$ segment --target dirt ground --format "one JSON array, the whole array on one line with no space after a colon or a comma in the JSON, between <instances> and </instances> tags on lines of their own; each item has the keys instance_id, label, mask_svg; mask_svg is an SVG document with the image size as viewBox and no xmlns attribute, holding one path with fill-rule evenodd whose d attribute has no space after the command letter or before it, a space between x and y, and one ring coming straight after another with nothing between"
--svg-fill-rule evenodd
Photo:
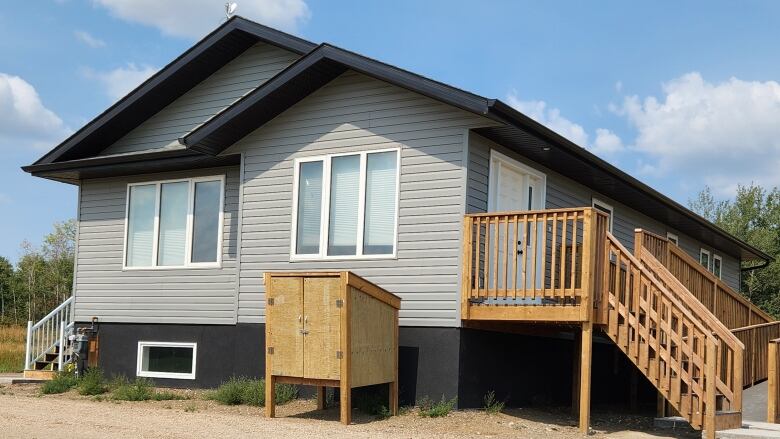
<instances>
[{"instance_id":1,"label":"dirt ground","mask_svg":"<svg viewBox=\"0 0 780 439\"><path fill-rule=\"evenodd\" d=\"M200 399L198 391L180 391L193 399L177 401L121 402L80 396L73 391L59 395L39 395L39 385L19 384L0 387L0 438L78 437L83 438L194 438L209 437L232 438L250 437L277 438L466 438L482 437L501 438L580 438L575 419L565 410L507 409L504 413L493 415L474 410L455 411L446 417L433 419L422 418L412 409L397 417L381 420L355 412L353 425L345 426L338 423L338 408L317 411L314 400L302 399L277 407L277 419L266 419L261 408L242 406L226 406ZM595 412L593 416L593 436L620 439L636 438L701 437L700 433L652 429L652 420L643 417Z\"/></svg>"}]
</instances>

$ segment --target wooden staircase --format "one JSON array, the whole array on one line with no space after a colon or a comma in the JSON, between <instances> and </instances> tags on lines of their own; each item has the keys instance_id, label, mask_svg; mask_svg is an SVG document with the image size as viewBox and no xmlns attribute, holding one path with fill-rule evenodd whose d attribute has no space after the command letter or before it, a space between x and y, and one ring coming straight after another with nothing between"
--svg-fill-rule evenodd
<instances>
[{"instance_id":1,"label":"wooden staircase","mask_svg":"<svg viewBox=\"0 0 780 439\"><path fill-rule=\"evenodd\" d=\"M602 313L606 319L605 332L647 378L675 410L696 429L704 429L711 438L717 430L739 427L741 423L742 385L742 358L744 345L710 312L660 263L653 263L652 254L641 255L642 261L631 253L612 235L608 233L604 255L608 270L604 270L603 288L605 296Z\"/></svg>"},{"instance_id":2,"label":"wooden staircase","mask_svg":"<svg viewBox=\"0 0 780 439\"><path fill-rule=\"evenodd\" d=\"M59 305L42 319L36 323L29 321L27 330L24 378L44 379L52 378L56 372L62 369L72 359L72 349L69 337L74 332L73 305L74 300L72 296Z\"/></svg>"}]
</instances>

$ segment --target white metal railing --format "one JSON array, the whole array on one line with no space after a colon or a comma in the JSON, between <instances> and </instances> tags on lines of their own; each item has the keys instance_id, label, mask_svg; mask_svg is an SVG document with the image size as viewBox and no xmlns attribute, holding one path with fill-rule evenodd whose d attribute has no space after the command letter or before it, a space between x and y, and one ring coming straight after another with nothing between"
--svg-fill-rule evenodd
<instances>
[{"instance_id":1,"label":"white metal railing","mask_svg":"<svg viewBox=\"0 0 780 439\"><path fill-rule=\"evenodd\" d=\"M33 369L34 363L52 352L59 346L58 361L59 370L62 370L62 366L70 360L70 354L65 352L69 334L73 331L74 323L73 307L74 299L72 295L34 325L32 321L28 321L25 362L25 370Z\"/></svg>"}]
</instances>

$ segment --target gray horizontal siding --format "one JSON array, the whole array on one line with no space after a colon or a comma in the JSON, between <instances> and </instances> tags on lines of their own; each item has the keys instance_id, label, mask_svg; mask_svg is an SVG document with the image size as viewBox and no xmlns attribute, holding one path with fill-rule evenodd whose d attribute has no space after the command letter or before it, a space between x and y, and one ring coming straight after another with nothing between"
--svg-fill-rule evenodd
<instances>
[{"instance_id":1,"label":"gray horizontal siding","mask_svg":"<svg viewBox=\"0 0 780 439\"><path fill-rule=\"evenodd\" d=\"M265 43L258 43L251 47L210 76L134 129L103 151L101 155L128 153L151 149L180 147L177 139L190 131L244 95L257 87L281 71L297 59L298 55Z\"/></svg>"},{"instance_id":2,"label":"gray horizontal siding","mask_svg":"<svg viewBox=\"0 0 780 439\"><path fill-rule=\"evenodd\" d=\"M470 133L467 198L467 212L483 212L487 210L488 202L488 177L490 149L493 148L545 173L547 177L546 198L547 209L590 206L594 197L612 206L614 210L613 233L632 253L634 246L634 229L641 228L663 236L669 231L678 235L681 247L698 260L701 243L685 235L679 233L659 222L593 191L589 188L515 153L476 134ZM739 259L714 251L723 257L723 280L734 289L739 290Z\"/></svg>"},{"instance_id":3,"label":"gray horizontal siding","mask_svg":"<svg viewBox=\"0 0 780 439\"><path fill-rule=\"evenodd\" d=\"M103 322L224 324L235 323L236 317L237 242L239 194L239 167L233 167L140 176L136 177L88 180L82 181L79 210L78 245L75 295L76 299L75 312L77 321L88 321L95 315ZM122 271L127 183L206 175L226 175L225 187L222 268L209 269L139 270Z\"/></svg>"},{"instance_id":4,"label":"gray horizontal siding","mask_svg":"<svg viewBox=\"0 0 780 439\"><path fill-rule=\"evenodd\" d=\"M244 170L241 262L238 317L238 322L258 322L263 320L265 306L263 272L280 270L350 270L402 297L401 325L457 326L459 322L460 237L464 202L463 191L464 184L463 159L467 128L488 125L486 120L368 77L347 72L230 148L226 153L244 152ZM378 149L398 146L401 150L400 204L397 259L290 262L291 213L293 196L293 160L297 157Z\"/></svg>"}]
</instances>

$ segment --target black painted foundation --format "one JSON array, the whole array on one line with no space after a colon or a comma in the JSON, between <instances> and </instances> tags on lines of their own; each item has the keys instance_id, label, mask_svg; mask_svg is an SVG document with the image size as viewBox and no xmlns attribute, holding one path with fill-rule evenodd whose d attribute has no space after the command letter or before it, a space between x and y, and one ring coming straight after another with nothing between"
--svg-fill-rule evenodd
<instances>
[{"instance_id":1,"label":"black painted foundation","mask_svg":"<svg viewBox=\"0 0 780 439\"><path fill-rule=\"evenodd\" d=\"M424 397L435 399L458 397L458 406L462 408L482 407L485 393L492 391L509 406L563 406L571 403L574 357L573 332L564 332L552 337L545 337L460 328L401 327L399 331L399 396L401 405L409 405ZM264 375L264 324L210 325L123 324L102 323L99 328L100 342L99 366L109 375L118 374L135 377L138 341L181 342L194 342L198 343L196 380L154 379L159 386L213 388L233 376L260 377ZM642 377L633 377L634 368L612 343L597 336L594 340L592 388L592 404L628 405L631 400L631 379L637 381L635 388L640 407L653 409L656 395L649 383Z\"/></svg>"}]
</instances>

